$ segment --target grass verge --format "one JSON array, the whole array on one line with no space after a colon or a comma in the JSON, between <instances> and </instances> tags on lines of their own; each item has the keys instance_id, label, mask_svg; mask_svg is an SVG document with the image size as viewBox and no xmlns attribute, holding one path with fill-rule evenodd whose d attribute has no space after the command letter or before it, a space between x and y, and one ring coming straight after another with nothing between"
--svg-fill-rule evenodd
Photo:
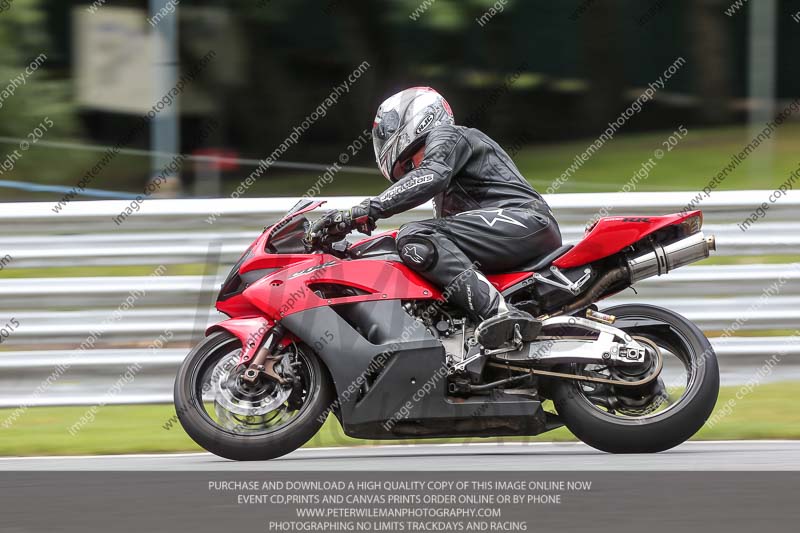
<instances>
[{"instance_id":1,"label":"grass verge","mask_svg":"<svg viewBox=\"0 0 800 533\"><path fill-rule=\"evenodd\" d=\"M645 179L638 180L635 191L700 190L716 175L750 142L752 135L746 126L727 126L715 128L690 127L688 135L670 152L662 143L672 134L671 130L642 133L620 133L589 158L558 191L563 193L584 192L618 192L653 154L658 148L666 151ZM800 137L800 123L784 123L765 148L759 148L719 186L719 190L752 189L774 189L798 166L797 147ZM568 142L528 145L515 152L513 158L523 175L543 193L596 138L587 138ZM312 190L322 173L272 168L248 190L247 197L299 196ZM103 174L108 177L96 187L139 193L145 184L147 158L121 156ZM374 177L340 171L323 189L322 196L351 195L363 197L379 194L387 185L375 167ZM6 189L2 196L4 201L58 201L64 193L34 193ZM222 196L229 196L249 174L253 167L244 167L239 174L228 176L223 184ZM59 167L60 182L55 176L49 183L73 187L76 172L65 172ZM370 166L373 162L366 152L355 164ZM759 165L769 155L770 148L772 165L765 170ZM83 168L92 157L88 156L73 168ZM25 180L24 175L10 178ZM510 140L498 139L501 145ZM56 168L51 164L41 168Z\"/></svg>"},{"instance_id":2,"label":"grass verge","mask_svg":"<svg viewBox=\"0 0 800 533\"><path fill-rule=\"evenodd\" d=\"M691 127L688 134L671 152L662 144L673 131L620 134L589 158L557 191L563 193L588 192L618 192L659 148L666 152L645 178L636 181L635 191L687 191L700 190L729 163L751 141L752 135L745 126L714 128ZM766 173L757 162L769 155L768 148L758 149L718 186L718 190L755 189L774 189L798 166L796 145L800 139L800 123L785 123L772 140L772 165ZM513 159L522 173L540 192L544 192L595 139L589 138L569 142L529 145L514 153ZM251 188L247 196L293 196L305 194L318 180L322 173L292 172L275 169ZM323 195L344 195L365 196L379 194L386 185L376 170L373 180L363 175L341 172L324 188ZM231 194L241 181L236 179L225 183L225 194Z\"/></svg>"}]
</instances>

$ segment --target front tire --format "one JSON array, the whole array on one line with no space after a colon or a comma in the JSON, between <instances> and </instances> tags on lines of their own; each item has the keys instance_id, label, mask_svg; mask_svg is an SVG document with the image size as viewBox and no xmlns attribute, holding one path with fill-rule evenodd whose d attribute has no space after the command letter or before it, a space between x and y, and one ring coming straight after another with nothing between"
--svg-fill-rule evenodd
<instances>
[{"instance_id":1,"label":"front tire","mask_svg":"<svg viewBox=\"0 0 800 533\"><path fill-rule=\"evenodd\" d=\"M632 335L650 339L685 363L687 380L684 392L677 402L662 411L635 416L621 416L613 408L604 410L590 400L584 385L572 380L563 379L553 383L552 396L558 413L569 430L585 443L597 449L612 453L652 453L667 450L684 442L694 435L704 424L713 411L719 393L719 371L716 356L707 338L695 325L680 315L669 310L650 305L634 304L609 308L603 311L618 317L616 326ZM581 371L576 365L570 365L569 371L573 373Z\"/></svg>"},{"instance_id":2,"label":"front tire","mask_svg":"<svg viewBox=\"0 0 800 533\"><path fill-rule=\"evenodd\" d=\"M300 447L313 437L321 427L335 396L329 373L325 367L308 347L299 346L296 358L302 365L303 384L300 391L292 391L288 401L281 401L288 391L282 391L276 402L281 404L273 412L285 409L285 422L270 427L265 423L260 426L251 423L254 417L221 412L215 383L222 383L222 379L213 375L209 380L209 370L217 373L221 367L232 373L230 366L219 366L226 361L237 361L241 348L241 342L231 334L223 331L214 333L202 341L186 358L179 369L174 388L175 411L183 428L194 441L208 451L224 458L242 461L266 460L276 458L291 452ZM224 413L223 417L211 415L207 405L214 405L217 414ZM227 385L237 378L225 377ZM271 413L261 415L262 420L273 414ZM259 405L259 400L245 405Z\"/></svg>"}]
</instances>

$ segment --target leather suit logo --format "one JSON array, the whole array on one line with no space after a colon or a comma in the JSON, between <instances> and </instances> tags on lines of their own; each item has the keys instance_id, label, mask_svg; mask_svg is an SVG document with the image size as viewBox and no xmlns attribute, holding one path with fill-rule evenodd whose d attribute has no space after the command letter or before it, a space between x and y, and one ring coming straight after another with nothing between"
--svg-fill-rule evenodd
<instances>
[{"instance_id":1,"label":"leather suit logo","mask_svg":"<svg viewBox=\"0 0 800 533\"><path fill-rule=\"evenodd\" d=\"M406 245L403 250L403 255L408 258L415 263L419 264L423 263L424 259L419 253L416 245Z\"/></svg>"},{"instance_id":2,"label":"leather suit logo","mask_svg":"<svg viewBox=\"0 0 800 533\"><path fill-rule=\"evenodd\" d=\"M426 175L414 177L406 181L399 182L394 186L389 189L382 195L378 198L382 203L390 200L400 194L416 187L422 184L428 183L433 181L433 174L426 174Z\"/></svg>"},{"instance_id":3,"label":"leather suit logo","mask_svg":"<svg viewBox=\"0 0 800 533\"><path fill-rule=\"evenodd\" d=\"M510 216L503 213L503 208L498 209L484 210L476 210L457 214L457 216L474 216L479 217L488 227L494 227L497 222L502 222L522 227L526 227L523 223L510 217Z\"/></svg>"}]
</instances>

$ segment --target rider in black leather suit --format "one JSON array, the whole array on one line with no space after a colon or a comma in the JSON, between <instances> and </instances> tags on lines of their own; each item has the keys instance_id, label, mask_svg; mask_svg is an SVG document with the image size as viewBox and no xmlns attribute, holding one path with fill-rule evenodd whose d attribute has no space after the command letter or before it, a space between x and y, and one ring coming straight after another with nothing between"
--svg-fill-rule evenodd
<instances>
[{"instance_id":1,"label":"rider in black leather suit","mask_svg":"<svg viewBox=\"0 0 800 533\"><path fill-rule=\"evenodd\" d=\"M397 240L399 253L404 263L444 290L449 300L463 309L474 319L482 321L476 330L477 339L485 348L496 348L512 338L516 327L524 340L534 340L542 325L529 314L509 306L481 272L506 272L558 248L561 244L560 231L548 205L523 177L506 152L495 142L479 130L455 125L450 107L440 95L430 88L414 87L392 96L380 106L373 128L373 138L378 164L385 176L395 183L378 196L367 200L347 211L331 211L309 229L310 240L326 235L330 241L342 237L354 229L368 233L375 227L375 221L408 210L433 198L435 218L406 224L400 229Z\"/></svg>"}]
</instances>

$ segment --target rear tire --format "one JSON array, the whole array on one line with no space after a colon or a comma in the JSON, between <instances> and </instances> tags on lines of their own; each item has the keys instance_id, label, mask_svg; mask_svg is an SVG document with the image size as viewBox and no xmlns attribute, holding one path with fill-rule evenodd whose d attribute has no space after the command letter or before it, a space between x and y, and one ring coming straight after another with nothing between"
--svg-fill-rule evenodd
<instances>
[{"instance_id":1,"label":"rear tire","mask_svg":"<svg viewBox=\"0 0 800 533\"><path fill-rule=\"evenodd\" d=\"M241 347L241 342L228 332L218 332L209 336L190 352L179 369L174 388L175 409L181 424L189 436L198 444L210 452L224 458L241 461L266 460L276 458L291 452L302 446L318 432L324 422L320 420L332 404L335 394L328 371L315 354L307 347L300 347L310 369L313 382L306 384L309 391L307 399L297 415L284 426L270 433L261 435L249 434L238 434L215 423L202 408L203 401L198 401L198 380L202 379L200 369L204 368Z\"/></svg>"},{"instance_id":2,"label":"rear tire","mask_svg":"<svg viewBox=\"0 0 800 533\"><path fill-rule=\"evenodd\" d=\"M609 308L603 311L618 317L617 327L631 334L660 339L682 347L691 358L693 377L688 384L683 396L672 408L648 417L628 419L608 413L592 404L581 391L577 382L564 379L558 380L553 384L552 395L558 413L569 430L585 443L597 449L611 453L652 453L667 450L684 442L694 435L704 424L711 414L717 401L719 389L719 372L716 356L707 338L695 325L680 315L669 310L650 305L634 304Z\"/></svg>"}]
</instances>

